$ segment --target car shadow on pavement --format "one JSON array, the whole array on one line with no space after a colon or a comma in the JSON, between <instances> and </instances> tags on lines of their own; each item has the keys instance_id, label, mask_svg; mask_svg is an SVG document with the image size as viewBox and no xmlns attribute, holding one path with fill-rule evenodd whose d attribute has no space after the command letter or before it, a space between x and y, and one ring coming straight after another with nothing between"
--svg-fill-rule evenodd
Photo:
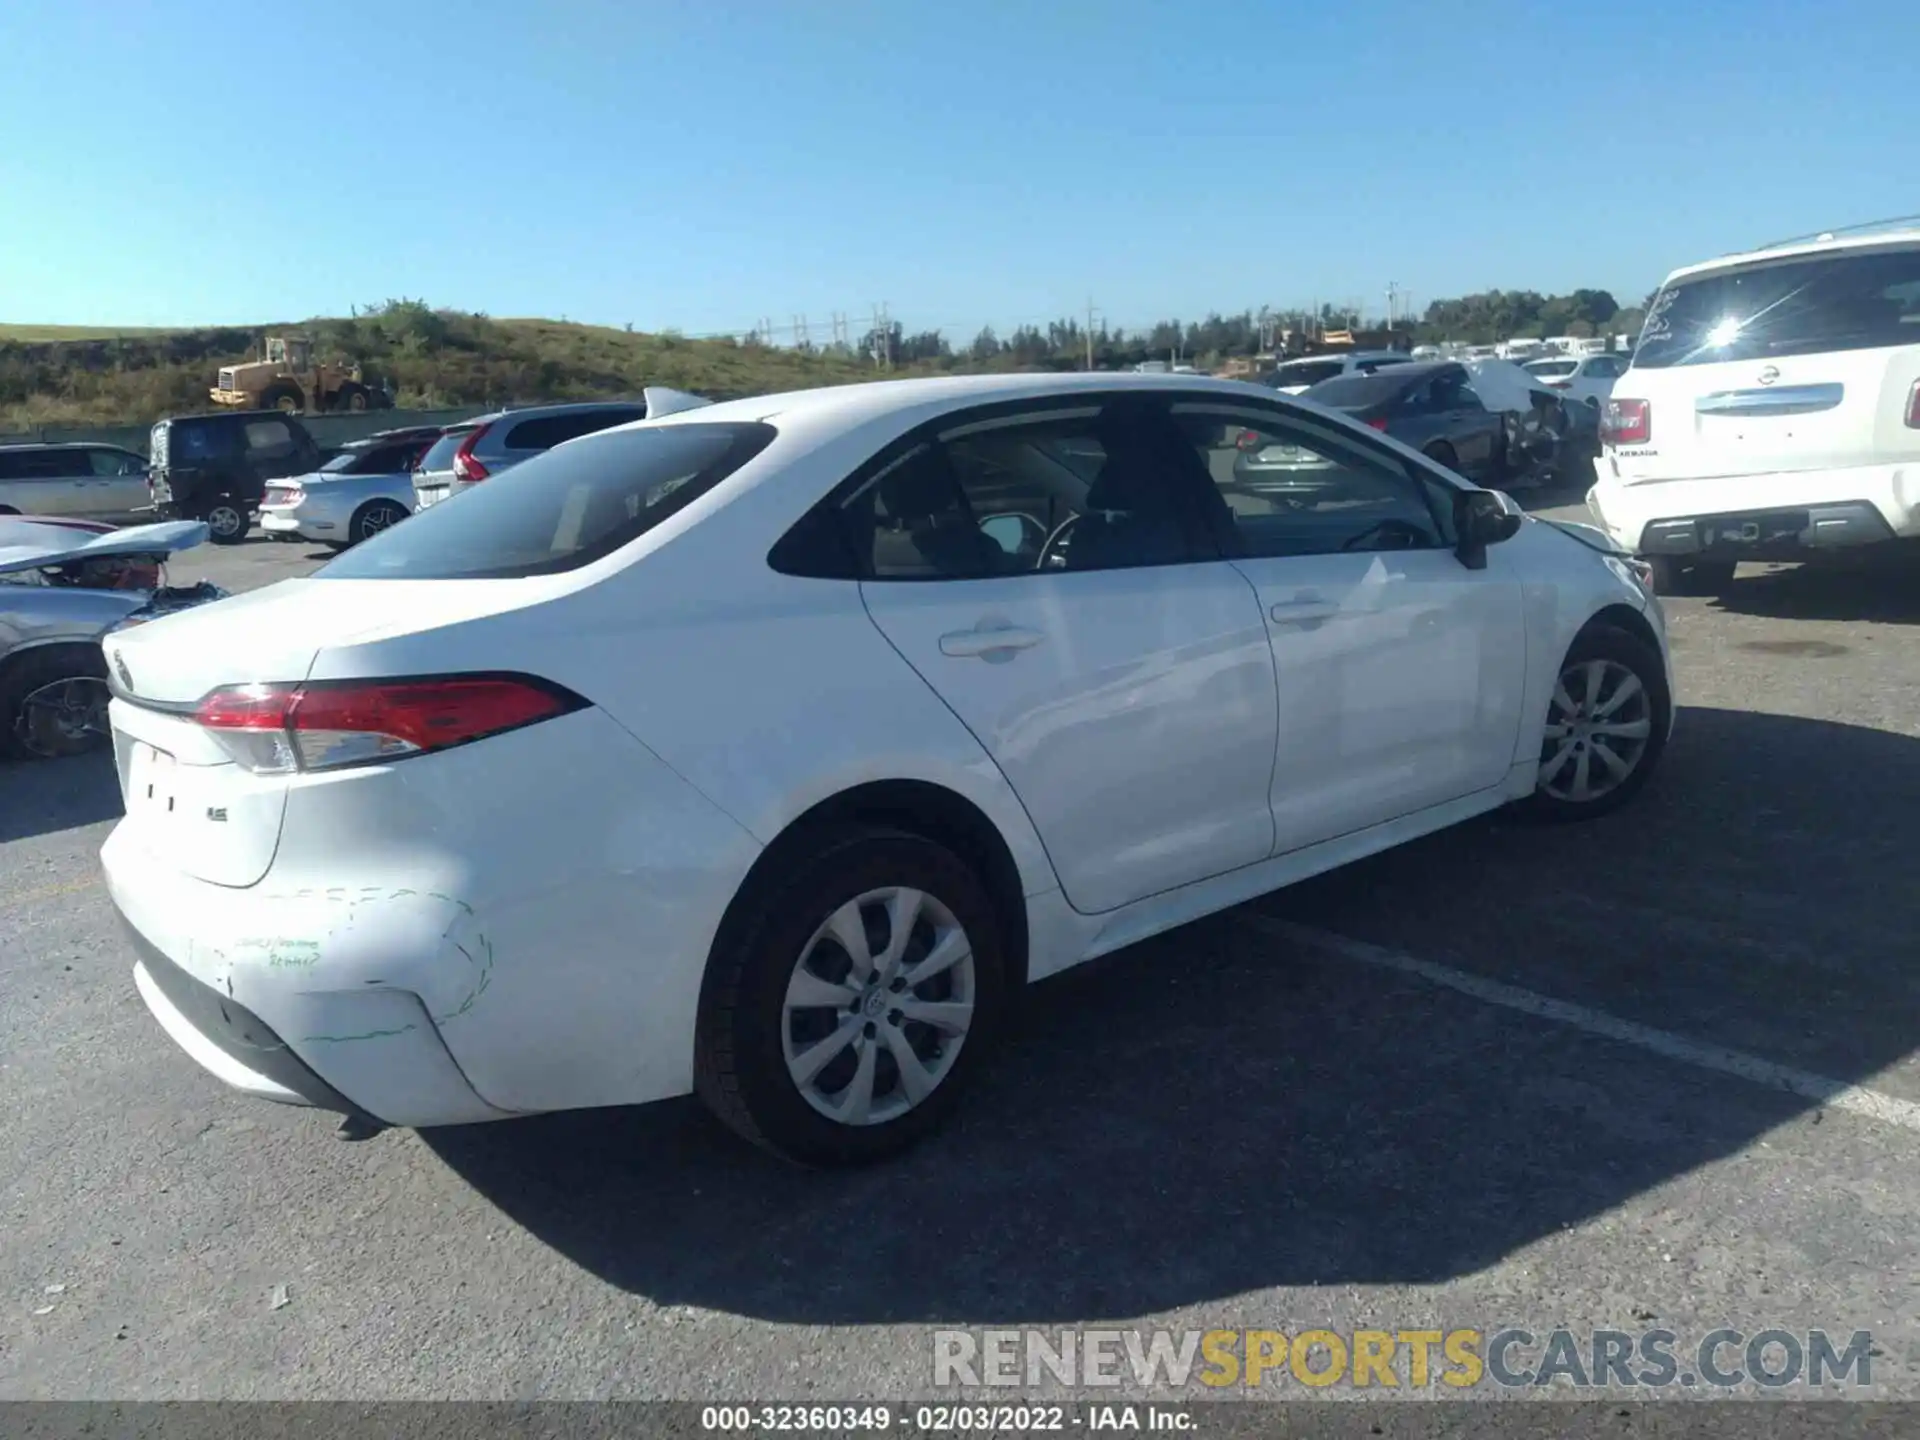
<instances>
[{"instance_id":1,"label":"car shadow on pavement","mask_svg":"<svg viewBox=\"0 0 1920 1440\"><path fill-rule=\"evenodd\" d=\"M953 1126L900 1160L849 1173L799 1172L734 1141L689 1101L426 1132L427 1145L508 1216L592 1274L651 1300L798 1323L1046 1324L1140 1315L1277 1286L1433 1284L1474 1272L1748 1147L1813 1108L1795 1095L1692 1066L1270 932L1272 922L1348 938L1851 1083L1875 1075L1920 1047L1920 971L1911 962L1920 904L1910 873L1920 821L1920 741L1883 731L1747 712L1686 709L1657 782L1621 813L1584 826L1541 828L1501 815L1443 833L1163 936L1035 987L1024 1023Z\"/></svg>"},{"instance_id":2,"label":"car shadow on pavement","mask_svg":"<svg viewBox=\"0 0 1920 1440\"><path fill-rule=\"evenodd\" d=\"M1920 547L1901 546L1820 563L1781 567L1759 572L1745 570L1718 596L1716 607L1727 612L1769 618L1898 624L1920 624Z\"/></svg>"},{"instance_id":3,"label":"car shadow on pavement","mask_svg":"<svg viewBox=\"0 0 1920 1440\"><path fill-rule=\"evenodd\" d=\"M111 756L103 752L61 760L29 759L0 759L0 843L63 831L117 818L124 809Z\"/></svg>"}]
</instances>

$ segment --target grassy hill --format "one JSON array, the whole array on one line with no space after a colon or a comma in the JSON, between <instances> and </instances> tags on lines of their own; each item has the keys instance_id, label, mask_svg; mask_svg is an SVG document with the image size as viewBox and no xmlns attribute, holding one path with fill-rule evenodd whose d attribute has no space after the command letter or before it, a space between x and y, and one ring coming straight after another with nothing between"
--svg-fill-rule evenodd
<instances>
[{"instance_id":1,"label":"grassy hill","mask_svg":"<svg viewBox=\"0 0 1920 1440\"><path fill-rule=\"evenodd\" d=\"M304 332L315 337L320 356L360 362L370 377L390 383L400 406L414 408L631 395L651 383L720 398L875 378L872 364L843 352L808 353L723 339L695 339L536 319L500 320L401 301L355 317L247 327L165 330L0 325L0 434L48 426L143 424L170 413L208 408L207 393L221 365L246 360L264 333Z\"/></svg>"}]
</instances>

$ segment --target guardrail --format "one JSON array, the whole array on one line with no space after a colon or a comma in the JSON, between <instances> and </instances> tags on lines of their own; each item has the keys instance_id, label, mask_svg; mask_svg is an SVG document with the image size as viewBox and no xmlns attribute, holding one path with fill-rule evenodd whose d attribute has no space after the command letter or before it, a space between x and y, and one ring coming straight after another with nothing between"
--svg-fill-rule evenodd
<instances>
[{"instance_id":1,"label":"guardrail","mask_svg":"<svg viewBox=\"0 0 1920 1440\"><path fill-rule=\"evenodd\" d=\"M302 423L322 448L337 447L383 430L403 427L452 424L487 412L491 407L482 404L431 410L390 409L299 416ZM0 434L0 444L72 442L110 444L146 455L151 425L145 426L51 426L20 434Z\"/></svg>"}]
</instances>

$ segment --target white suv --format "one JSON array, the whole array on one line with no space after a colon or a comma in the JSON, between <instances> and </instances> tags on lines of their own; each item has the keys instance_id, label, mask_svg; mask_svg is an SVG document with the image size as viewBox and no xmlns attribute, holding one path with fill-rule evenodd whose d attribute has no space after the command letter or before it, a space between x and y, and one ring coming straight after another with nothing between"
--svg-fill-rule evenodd
<instances>
[{"instance_id":1,"label":"white suv","mask_svg":"<svg viewBox=\"0 0 1920 1440\"><path fill-rule=\"evenodd\" d=\"M1730 582L1739 560L1804 559L1810 551L1920 536L1920 228L1836 236L1831 234L1681 268L1670 274L1654 298L1631 363L1603 409L1601 454L1587 508L1615 542L1648 558L1663 593L1713 594Z\"/></svg>"}]
</instances>

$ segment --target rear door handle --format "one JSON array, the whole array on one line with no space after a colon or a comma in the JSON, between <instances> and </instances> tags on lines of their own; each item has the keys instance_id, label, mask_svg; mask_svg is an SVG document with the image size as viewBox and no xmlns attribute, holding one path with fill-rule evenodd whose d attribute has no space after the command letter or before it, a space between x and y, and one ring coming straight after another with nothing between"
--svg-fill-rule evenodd
<instances>
[{"instance_id":1,"label":"rear door handle","mask_svg":"<svg viewBox=\"0 0 1920 1440\"><path fill-rule=\"evenodd\" d=\"M1300 595L1286 601L1277 602L1270 607L1269 613L1272 620L1279 624L1291 624L1310 623L1331 618L1337 613L1338 605L1322 596L1310 593Z\"/></svg>"},{"instance_id":2,"label":"rear door handle","mask_svg":"<svg viewBox=\"0 0 1920 1440\"><path fill-rule=\"evenodd\" d=\"M939 646L944 655L955 658L984 657L1000 652L1023 650L1040 644L1045 638L1041 632L1023 627L1006 627L986 630L977 629L953 632L940 637Z\"/></svg>"}]
</instances>

